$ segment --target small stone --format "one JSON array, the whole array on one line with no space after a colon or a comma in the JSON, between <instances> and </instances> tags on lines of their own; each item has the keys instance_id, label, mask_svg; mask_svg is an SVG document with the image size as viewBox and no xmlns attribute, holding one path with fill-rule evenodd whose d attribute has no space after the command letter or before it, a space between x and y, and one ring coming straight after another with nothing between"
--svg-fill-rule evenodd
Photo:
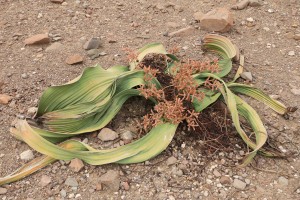
<instances>
[{"instance_id":1,"label":"small stone","mask_svg":"<svg viewBox=\"0 0 300 200\"><path fill-rule=\"evenodd\" d=\"M76 194L75 196L75 200L76 199L81 197L81 194Z\"/></svg>"},{"instance_id":2,"label":"small stone","mask_svg":"<svg viewBox=\"0 0 300 200\"><path fill-rule=\"evenodd\" d=\"M60 192L61 197L66 197L67 194L65 190L63 188Z\"/></svg>"},{"instance_id":3,"label":"small stone","mask_svg":"<svg viewBox=\"0 0 300 200\"><path fill-rule=\"evenodd\" d=\"M100 182L110 189L110 190L118 192L117 191L119 190L120 184L119 174L118 172L113 170L109 170L108 172L103 175L99 178Z\"/></svg>"},{"instance_id":4,"label":"small stone","mask_svg":"<svg viewBox=\"0 0 300 200\"><path fill-rule=\"evenodd\" d=\"M195 20L200 22L202 17L205 16L203 15L205 14L200 11L199 11L195 13L194 12L193 16Z\"/></svg>"},{"instance_id":5,"label":"small stone","mask_svg":"<svg viewBox=\"0 0 300 200\"><path fill-rule=\"evenodd\" d=\"M181 37L190 35L194 32L194 28L190 26L188 26L188 27L180 29L176 31L170 33L167 35L171 37L174 36Z\"/></svg>"},{"instance_id":6,"label":"small stone","mask_svg":"<svg viewBox=\"0 0 300 200\"><path fill-rule=\"evenodd\" d=\"M294 38L294 33L293 32L289 32L285 34L285 37L289 39L290 39Z\"/></svg>"},{"instance_id":7,"label":"small stone","mask_svg":"<svg viewBox=\"0 0 300 200\"><path fill-rule=\"evenodd\" d=\"M65 185L72 187L78 187L78 183L75 178L72 177L68 177L65 182Z\"/></svg>"},{"instance_id":8,"label":"small stone","mask_svg":"<svg viewBox=\"0 0 300 200\"><path fill-rule=\"evenodd\" d=\"M63 45L59 42L54 42L54 43L50 45L50 46L45 49L45 52L53 52L58 50L62 50L63 49Z\"/></svg>"},{"instance_id":9,"label":"small stone","mask_svg":"<svg viewBox=\"0 0 300 200\"><path fill-rule=\"evenodd\" d=\"M65 62L70 65L81 63L83 62L83 56L82 56L78 54L74 54L76 55L72 55L67 58Z\"/></svg>"},{"instance_id":10,"label":"small stone","mask_svg":"<svg viewBox=\"0 0 300 200\"><path fill-rule=\"evenodd\" d=\"M76 194L73 193L69 194L68 198L69 196L69 199L71 199L75 197L75 195Z\"/></svg>"},{"instance_id":11,"label":"small stone","mask_svg":"<svg viewBox=\"0 0 300 200\"><path fill-rule=\"evenodd\" d=\"M251 17L250 17L246 19L247 21L252 23L253 21L254 23L254 19Z\"/></svg>"},{"instance_id":12,"label":"small stone","mask_svg":"<svg viewBox=\"0 0 300 200\"><path fill-rule=\"evenodd\" d=\"M233 20L234 22L233 16L229 10L225 8L217 8L207 13L201 18L200 25L201 28L209 31L226 32L230 30L233 25Z\"/></svg>"},{"instance_id":13,"label":"small stone","mask_svg":"<svg viewBox=\"0 0 300 200\"><path fill-rule=\"evenodd\" d=\"M300 40L300 34L296 34L292 37L296 40Z\"/></svg>"},{"instance_id":14,"label":"small stone","mask_svg":"<svg viewBox=\"0 0 300 200\"><path fill-rule=\"evenodd\" d=\"M177 159L173 156L171 157L169 157L166 162L168 166L175 164L177 161Z\"/></svg>"},{"instance_id":15,"label":"small stone","mask_svg":"<svg viewBox=\"0 0 300 200\"><path fill-rule=\"evenodd\" d=\"M262 6L259 2L258 0L250 0L249 2L249 6L253 7L257 7Z\"/></svg>"},{"instance_id":16,"label":"small stone","mask_svg":"<svg viewBox=\"0 0 300 200\"><path fill-rule=\"evenodd\" d=\"M69 5L68 4L67 2L64 2L60 5L65 6Z\"/></svg>"},{"instance_id":17,"label":"small stone","mask_svg":"<svg viewBox=\"0 0 300 200\"><path fill-rule=\"evenodd\" d=\"M63 0L49 0L53 3L63 3L65 1Z\"/></svg>"},{"instance_id":18,"label":"small stone","mask_svg":"<svg viewBox=\"0 0 300 200\"><path fill-rule=\"evenodd\" d=\"M249 185L251 183L250 179L245 179L246 184Z\"/></svg>"},{"instance_id":19,"label":"small stone","mask_svg":"<svg viewBox=\"0 0 300 200\"><path fill-rule=\"evenodd\" d=\"M206 198L209 194L209 192L208 191L204 191L203 194Z\"/></svg>"},{"instance_id":20,"label":"small stone","mask_svg":"<svg viewBox=\"0 0 300 200\"><path fill-rule=\"evenodd\" d=\"M281 177L278 178L278 183L283 186L287 186L289 182L290 181L286 178L281 176Z\"/></svg>"},{"instance_id":21,"label":"small stone","mask_svg":"<svg viewBox=\"0 0 300 200\"><path fill-rule=\"evenodd\" d=\"M4 94L0 94L0 104L6 105L7 104L12 100L12 97L8 95Z\"/></svg>"},{"instance_id":22,"label":"small stone","mask_svg":"<svg viewBox=\"0 0 300 200\"><path fill-rule=\"evenodd\" d=\"M22 152L20 155L21 160L25 160L26 161L30 160L34 158L33 152L31 150L27 150L27 151Z\"/></svg>"},{"instance_id":23,"label":"small stone","mask_svg":"<svg viewBox=\"0 0 300 200\"><path fill-rule=\"evenodd\" d=\"M104 128L99 132L98 137L99 139L103 141L112 141L116 139L117 137L118 139L118 133L117 133L114 131L108 128Z\"/></svg>"},{"instance_id":24,"label":"small stone","mask_svg":"<svg viewBox=\"0 0 300 200\"><path fill-rule=\"evenodd\" d=\"M23 79L27 79L28 77L29 76L25 73L21 74L21 76Z\"/></svg>"},{"instance_id":25,"label":"small stone","mask_svg":"<svg viewBox=\"0 0 300 200\"><path fill-rule=\"evenodd\" d=\"M122 185L125 191L128 191L130 188L129 184L127 183L129 182L122 182Z\"/></svg>"},{"instance_id":26,"label":"small stone","mask_svg":"<svg viewBox=\"0 0 300 200\"><path fill-rule=\"evenodd\" d=\"M252 73L250 72L243 72L242 74L241 72L241 77L246 80L251 81L253 80Z\"/></svg>"},{"instance_id":27,"label":"small stone","mask_svg":"<svg viewBox=\"0 0 300 200\"><path fill-rule=\"evenodd\" d=\"M300 194L300 189L299 187L296 191L297 194Z\"/></svg>"},{"instance_id":28,"label":"small stone","mask_svg":"<svg viewBox=\"0 0 300 200\"><path fill-rule=\"evenodd\" d=\"M288 54L290 56L295 56L295 52L293 51L289 51Z\"/></svg>"},{"instance_id":29,"label":"small stone","mask_svg":"<svg viewBox=\"0 0 300 200\"><path fill-rule=\"evenodd\" d=\"M131 131L127 131L121 134L121 138L124 142L126 144L130 143L133 139L134 136L132 132Z\"/></svg>"},{"instance_id":30,"label":"small stone","mask_svg":"<svg viewBox=\"0 0 300 200\"><path fill-rule=\"evenodd\" d=\"M181 26L177 23L175 22L167 22L166 25L168 28L177 28Z\"/></svg>"},{"instance_id":31,"label":"small stone","mask_svg":"<svg viewBox=\"0 0 300 200\"><path fill-rule=\"evenodd\" d=\"M171 195L167 198L170 200L175 200L175 197Z\"/></svg>"},{"instance_id":32,"label":"small stone","mask_svg":"<svg viewBox=\"0 0 300 200\"><path fill-rule=\"evenodd\" d=\"M222 176L220 179L220 183L224 185L230 184L231 182L231 181L230 177L226 176Z\"/></svg>"},{"instance_id":33,"label":"small stone","mask_svg":"<svg viewBox=\"0 0 300 200\"><path fill-rule=\"evenodd\" d=\"M270 28L266 27L263 27L263 30L268 31L266 32L270 31Z\"/></svg>"},{"instance_id":34,"label":"small stone","mask_svg":"<svg viewBox=\"0 0 300 200\"><path fill-rule=\"evenodd\" d=\"M38 108L36 107L30 107L27 111L28 114L32 116L33 115L37 112Z\"/></svg>"},{"instance_id":35,"label":"small stone","mask_svg":"<svg viewBox=\"0 0 300 200\"><path fill-rule=\"evenodd\" d=\"M81 162L83 161L77 158L73 159L72 159L69 165L70 168L75 172L79 172L84 166L83 162Z\"/></svg>"},{"instance_id":36,"label":"small stone","mask_svg":"<svg viewBox=\"0 0 300 200\"><path fill-rule=\"evenodd\" d=\"M92 38L86 42L83 47L85 50L95 49L99 48L100 44L100 40L97 38Z\"/></svg>"},{"instance_id":37,"label":"small stone","mask_svg":"<svg viewBox=\"0 0 300 200\"><path fill-rule=\"evenodd\" d=\"M300 89L296 89L294 88L290 90L292 91L291 92L295 95L300 95Z\"/></svg>"},{"instance_id":38,"label":"small stone","mask_svg":"<svg viewBox=\"0 0 300 200\"><path fill-rule=\"evenodd\" d=\"M96 191L101 191L102 189L102 184L101 183L97 183L96 186Z\"/></svg>"},{"instance_id":39,"label":"small stone","mask_svg":"<svg viewBox=\"0 0 300 200\"><path fill-rule=\"evenodd\" d=\"M0 195L6 194L7 193L7 189L5 188L0 187Z\"/></svg>"},{"instance_id":40,"label":"small stone","mask_svg":"<svg viewBox=\"0 0 300 200\"><path fill-rule=\"evenodd\" d=\"M244 182L238 179L234 179L232 186L238 189L243 190L244 190L247 184Z\"/></svg>"},{"instance_id":41,"label":"small stone","mask_svg":"<svg viewBox=\"0 0 300 200\"><path fill-rule=\"evenodd\" d=\"M38 34L33 36L32 36L24 40L24 43L27 45L41 44L45 44L50 42L50 38L49 38L48 34Z\"/></svg>"},{"instance_id":42,"label":"small stone","mask_svg":"<svg viewBox=\"0 0 300 200\"><path fill-rule=\"evenodd\" d=\"M269 14L270 13L274 13L274 10L272 9L268 9Z\"/></svg>"},{"instance_id":43,"label":"small stone","mask_svg":"<svg viewBox=\"0 0 300 200\"><path fill-rule=\"evenodd\" d=\"M40 185L43 187L47 186L52 180L51 177L47 176L48 175L43 175L41 178Z\"/></svg>"},{"instance_id":44,"label":"small stone","mask_svg":"<svg viewBox=\"0 0 300 200\"><path fill-rule=\"evenodd\" d=\"M215 169L214 170L213 172L214 176L219 177L221 177L221 173Z\"/></svg>"}]
</instances>

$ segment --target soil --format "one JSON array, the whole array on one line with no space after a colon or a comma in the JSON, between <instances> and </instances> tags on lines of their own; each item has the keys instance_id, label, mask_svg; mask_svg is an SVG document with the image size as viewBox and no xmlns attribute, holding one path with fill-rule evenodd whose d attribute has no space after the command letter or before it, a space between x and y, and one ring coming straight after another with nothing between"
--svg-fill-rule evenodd
<instances>
[{"instance_id":1,"label":"soil","mask_svg":"<svg viewBox=\"0 0 300 200\"><path fill-rule=\"evenodd\" d=\"M48 86L66 83L79 75L85 67L99 64L106 68L118 64L126 64L124 48L136 49L150 42L161 42L168 48L179 47L182 58L200 59L204 56L199 43L207 31L199 30L199 23L195 22L193 14L199 11L205 13L216 7L228 7L234 4L235 0L228 1L214 0L192 1L160 1L130 0L126 1L66 0L64 4L56 4L49 1L35 0L22 1L0 0L0 79L1 93L10 95L14 99L7 105L0 105L0 177L7 175L25 163L20 158L20 154L30 148L10 135L9 128L15 117L27 116L28 108L37 106L38 100L42 93ZM155 158L141 164L93 166L87 165L79 172L73 172L66 162L57 162L20 181L3 186L7 191L0 195L0 199L64 199L102 199L268 199L300 199L300 159L299 155L300 135L300 110L296 111L287 120L257 102L249 101L259 112L267 128L270 138L269 144L276 144L282 152L297 154L282 160L257 156L253 164L241 169L235 166L248 150L237 137L230 136L230 148L216 148L209 152L203 149L205 142L193 134L188 134L184 129L178 133L166 151ZM300 2L296 0L263 0L260 7L249 7L243 10L233 11L235 24L232 30L221 35L229 37L244 53L246 59L245 68L254 76L253 84L289 106L300 106L300 96L290 90L300 90L300 41L292 38L293 34L300 33ZM131 103L127 103L109 126L118 132L124 130L137 131L135 120L146 114L140 99L133 99ZM49 44L25 46L23 41L30 36L42 33L50 33L52 37L61 37L62 48L51 51L45 51ZM99 190L99 177L111 169L120 175L121 187L117 192L105 187ZM91 37L99 37L103 43L100 50L108 54L91 60L82 46ZM167 37L166 34L191 25L197 29L186 35ZM75 65L69 65L65 63L66 58L75 54L85 55L83 63ZM78 187L70 187L65 184L66 177L73 177L79 183ZM50 184L42 187L41 180L43 174L51 178ZM93 142L93 134L84 136ZM175 163L170 164L170 158L176 158ZM253 18L254 22L249 23L249 18ZM230 135L236 133L229 129Z\"/></svg>"}]
</instances>

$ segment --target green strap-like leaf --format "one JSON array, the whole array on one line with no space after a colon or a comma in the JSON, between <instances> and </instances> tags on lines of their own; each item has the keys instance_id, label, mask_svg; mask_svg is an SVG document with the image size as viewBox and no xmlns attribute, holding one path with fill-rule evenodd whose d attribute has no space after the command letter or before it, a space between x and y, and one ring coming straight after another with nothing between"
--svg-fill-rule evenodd
<instances>
[{"instance_id":1,"label":"green strap-like leaf","mask_svg":"<svg viewBox=\"0 0 300 200\"><path fill-rule=\"evenodd\" d=\"M287 107L285 106L281 103L280 102L273 99L262 91L258 89L247 85L235 83L230 83L232 84L228 84L228 86L232 91L249 96L257 100L262 102L278 113L283 115L287 113Z\"/></svg>"}]
</instances>

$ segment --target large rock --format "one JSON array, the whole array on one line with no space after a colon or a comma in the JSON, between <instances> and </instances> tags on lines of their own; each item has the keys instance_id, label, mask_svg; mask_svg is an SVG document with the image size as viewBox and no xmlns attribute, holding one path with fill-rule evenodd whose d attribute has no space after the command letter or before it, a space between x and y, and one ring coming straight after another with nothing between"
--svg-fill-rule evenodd
<instances>
[{"instance_id":1,"label":"large rock","mask_svg":"<svg viewBox=\"0 0 300 200\"><path fill-rule=\"evenodd\" d=\"M117 133L114 131L108 128L103 128L98 135L98 138L103 141L111 141L116 139L117 137L118 139L118 133Z\"/></svg>"},{"instance_id":2,"label":"large rock","mask_svg":"<svg viewBox=\"0 0 300 200\"><path fill-rule=\"evenodd\" d=\"M120 180L118 171L110 170L109 171L100 177L100 182L105 185L108 189L114 191L118 191L120 186Z\"/></svg>"},{"instance_id":3,"label":"large rock","mask_svg":"<svg viewBox=\"0 0 300 200\"><path fill-rule=\"evenodd\" d=\"M33 36L32 36L24 40L24 43L28 45L39 44L45 44L50 42L50 38L49 38L48 34L38 34Z\"/></svg>"},{"instance_id":4,"label":"large rock","mask_svg":"<svg viewBox=\"0 0 300 200\"><path fill-rule=\"evenodd\" d=\"M207 13L201 18L200 22L200 26L201 28L209 31L226 32L230 30L233 25L234 20L233 17L232 13L227 9L225 8L217 8Z\"/></svg>"}]
</instances>

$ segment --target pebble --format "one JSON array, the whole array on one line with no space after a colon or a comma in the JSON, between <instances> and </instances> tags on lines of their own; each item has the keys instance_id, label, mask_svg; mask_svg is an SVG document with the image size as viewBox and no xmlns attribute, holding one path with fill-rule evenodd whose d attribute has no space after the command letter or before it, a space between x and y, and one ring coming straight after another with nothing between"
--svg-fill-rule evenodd
<instances>
[{"instance_id":1,"label":"pebble","mask_svg":"<svg viewBox=\"0 0 300 200\"><path fill-rule=\"evenodd\" d=\"M127 183L129 182L122 182L122 185L125 191L128 191L130 188L129 184Z\"/></svg>"},{"instance_id":2,"label":"pebble","mask_svg":"<svg viewBox=\"0 0 300 200\"><path fill-rule=\"evenodd\" d=\"M47 176L48 175L44 175L41 177L40 184L43 188L44 187L48 185L52 180L51 177Z\"/></svg>"},{"instance_id":3,"label":"pebble","mask_svg":"<svg viewBox=\"0 0 300 200\"><path fill-rule=\"evenodd\" d=\"M49 0L53 3L63 3L65 1L63 0Z\"/></svg>"},{"instance_id":4,"label":"pebble","mask_svg":"<svg viewBox=\"0 0 300 200\"><path fill-rule=\"evenodd\" d=\"M117 137L118 139L118 133L108 128L105 128L101 129L101 130L98 135L98 138L103 141L111 141L116 139Z\"/></svg>"},{"instance_id":5,"label":"pebble","mask_svg":"<svg viewBox=\"0 0 300 200\"><path fill-rule=\"evenodd\" d=\"M168 166L175 164L177 161L177 159L173 156L171 157L169 157L166 162Z\"/></svg>"},{"instance_id":6,"label":"pebble","mask_svg":"<svg viewBox=\"0 0 300 200\"><path fill-rule=\"evenodd\" d=\"M49 38L48 34L38 34L33 36L32 36L24 40L24 43L27 45L42 44L46 44L50 42L50 38Z\"/></svg>"},{"instance_id":7,"label":"pebble","mask_svg":"<svg viewBox=\"0 0 300 200\"><path fill-rule=\"evenodd\" d=\"M104 52L99 51L101 50L96 49L91 49L87 51L87 54L92 60L100 56L108 55Z\"/></svg>"},{"instance_id":8,"label":"pebble","mask_svg":"<svg viewBox=\"0 0 300 200\"><path fill-rule=\"evenodd\" d=\"M195 20L200 22L202 18L204 15L205 14L200 11L199 11L195 13L194 12L193 16Z\"/></svg>"},{"instance_id":9,"label":"pebble","mask_svg":"<svg viewBox=\"0 0 300 200\"><path fill-rule=\"evenodd\" d=\"M27 111L28 114L32 116L33 115L37 112L38 108L36 107L30 107Z\"/></svg>"},{"instance_id":10,"label":"pebble","mask_svg":"<svg viewBox=\"0 0 300 200\"><path fill-rule=\"evenodd\" d=\"M83 62L83 56L82 56L78 54L74 54L74 55L69 56L66 60L65 62L70 65L81 63Z\"/></svg>"},{"instance_id":11,"label":"pebble","mask_svg":"<svg viewBox=\"0 0 300 200\"><path fill-rule=\"evenodd\" d=\"M251 183L250 179L245 179L246 184L249 185Z\"/></svg>"},{"instance_id":12,"label":"pebble","mask_svg":"<svg viewBox=\"0 0 300 200\"><path fill-rule=\"evenodd\" d=\"M65 6L69 5L68 4L67 2L64 2L60 5Z\"/></svg>"},{"instance_id":13,"label":"pebble","mask_svg":"<svg viewBox=\"0 0 300 200\"><path fill-rule=\"evenodd\" d=\"M249 2L249 6L253 7L257 7L262 5L261 4L260 5L259 0L250 0Z\"/></svg>"},{"instance_id":14,"label":"pebble","mask_svg":"<svg viewBox=\"0 0 300 200\"><path fill-rule=\"evenodd\" d=\"M292 37L296 40L300 40L300 34L296 34Z\"/></svg>"},{"instance_id":15,"label":"pebble","mask_svg":"<svg viewBox=\"0 0 300 200\"><path fill-rule=\"evenodd\" d=\"M250 17L246 19L248 22L254 22L254 19L251 17Z\"/></svg>"},{"instance_id":16,"label":"pebble","mask_svg":"<svg viewBox=\"0 0 300 200\"><path fill-rule=\"evenodd\" d=\"M226 32L230 30L233 25L234 19L232 13L226 8L217 8L203 15L202 19L201 17L200 26L201 28L209 31Z\"/></svg>"},{"instance_id":17,"label":"pebble","mask_svg":"<svg viewBox=\"0 0 300 200\"><path fill-rule=\"evenodd\" d=\"M208 191L204 191L203 194L206 198L209 194L209 192Z\"/></svg>"},{"instance_id":18,"label":"pebble","mask_svg":"<svg viewBox=\"0 0 300 200\"><path fill-rule=\"evenodd\" d=\"M281 176L281 177L278 178L278 183L283 186L287 186L289 182L290 181L286 178Z\"/></svg>"},{"instance_id":19,"label":"pebble","mask_svg":"<svg viewBox=\"0 0 300 200\"><path fill-rule=\"evenodd\" d=\"M175 22L167 22L166 25L168 28L177 28L181 26L177 23Z\"/></svg>"},{"instance_id":20,"label":"pebble","mask_svg":"<svg viewBox=\"0 0 300 200\"><path fill-rule=\"evenodd\" d=\"M5 188L0 187L0 195L6 194L7 193L7 189Z\"/></svg>"},{"instance_id":21,"label":"pebble","mask_svg":"<svg viewBox=\"0 0 300 200\"><path fill-rule=\"evenodd\" d=\"M176 31L170 33L167 35L171 37L173 36L180 37L192 35L194 31L194 28L192 26L188 26L188 27L180 29Z\"/></svg>"},{"instance_id":22,"label":"pebble","mask_svg":"<svg viewBox=\"0 0 300 200\"><path fill-rule=\"evenodd\" d=\"M295 95L300 95L300 89L296 89L294 88L290 90L292 91L291 92Z\"/></svg>"},{"instance_id":23,"label":"pebble","mask_svg":"<svg viewBox=\"0 0 300 200\"><path fill-rule=\"evenodd\" d=\"M23 79L27 79L28 77L29 76L25 73L21 74L21 76Z\"/></svg>"},{"instance_id":24,"label":"pebble","mask_svg":"<svg viewBox=\"0 0 300 200\"><path fill-rule=\"evenodd\" d=\"M95 49L99 48L100 44L100 40L97 38L92 38L88 40L83 46L84 49L86 50Z\"/></svg>"},{"instance_id":25,"label":"pebble","mask_svg":"<svg viewBox=\"0 0 300 200\"><path fill-rule=\"evenodd\" d=\"M81 197L81 194L76 194L75 197L76 199Z\"/></svg>"},{"instance_id":26,"label":"pebble","mask_svg":"<svg viewBox=\"0 0 300 200\"><path fill-rule=\"evenodd\" d=\"M167 197L169 198L167 199L171 200L175 200L175 197L171 195Z\"/></svg>"},{"instance_id":27,"label":"pebble","mask_svg":"<svg viewBox=\"0 0 300 200\"><path fill-rule=\"evenodd\" d=\"M54 42L54 43L50 45L50 46L45 49L45 52L52 52L63 49L63 44L62 44L59 42Z\"/></svg>"},{"instance_id":28,"label":"pebble","mask_svg":"<svg viewBox=\"0 0 300 200\"><path fill-rule=\"evenodd\" d=\"M295 52L293 51L289 51L288 54L290 56L295 56Z\"/></svg>"},{"instance_id":29,"label":"pebble","mask_svg":"<svg viewBox=\"0 0 300 200\"><path fill-rule=\"evenodd\" d=\"M117 192L119 189L120 185L120 181L119 174L118 172L113 170L109 170L108 172L103 175L99 178L100 182L106 186L109 190Z\"/></svg>"},{"instance_id":30,"label":"pebble","mask_svg":"<svg viewBox=\"0 0 300 200\"><path fill-rule=\"evenodd\" d=\"M220 179L220 183L224 185L226 184L230 184L231 182L231 181L230 177L226 176L222 176Z\"/></svg>"},{"instance_id":31,"label":"pebble","mask_svg":"<svg viewBox=\"0 0 300 200\"><path fill-rule=\"evenodd\" d=\"M73 187L78 187L78 183L76 179L72 177L68 177L65 182L65 185Z\"/></svg>"},{"instance_id":32,"label":"pebble","mask_svg":"<svg viewBox=\"0 0 300 200\"><path fill-rule=\"evenodd\" d=\"M63 188L60 192L61 197L66 197L67 194L65 190Z\"/></svg>"},{"instance_id":33,"label":"pebble","mask_svg":"<svg viewBox=\"0 0 300 200\"><path fill-rule=\"evenodd\" d=\"M252 73L250 72L243 72L242 74L241 72L241 77L246 80L251 81L253 80Z\"/></svg>"},{"instance_id":34,"label":"pebble","mask_svg":"<svg viewBox=\"0 0 300 200\"><path fill-rule=\"evenodd\" d=\"M247 184L244 182L238 179L234 179L232 186L238 189L243 190L245 189Z\"/></svg>"},{"instance_id":35,"label":"pebble","mask_svg":"<svg viewBox=\"0 0 300 200\"><path fill-rule=\"evenodd\" d=\"M77 158L73 159L72 159L69 165L69 167L70 167L72 171L77 172L79 172L84 166L83 162L81 162L83 161Z\"/></svg>"},{"instance_id":36,"label":"pebble","mask_svg":"<svg viewBox=\"0 0 300 200\"><path fill-rule=\"evenodd\" d=\"M130 143L133 139L134 136L132 132L131 131L127 131L121 134L121 138L124 142L126 144Z\"/></svg>"},{"instance_id":37,"label":"pebble","mask_svg":"<svg viewBox=\"0 0 300 200\"><path fill-rule=\"evenodd\" d=\"M25 160L26 161L30 160L34 158L33 152L31 150L27 150L23 152L20 154L20 156L21 160Z\"/></svg>"},{"instance_id":38,"label":"pebble","mask_svg":"<svg viewBox=\"0 0 300 200\"><path fill-rule=\"evenodd\" d=\"M221 177L221 173L215 169L214 170L213 172L214 176L219 177Z\"/></svg>"},{"instance_id":39,"label":"pebble","mask_svg":"<svg viewBox=\"0 0 300 200\"><path fill-rule=\"evenodd\" d=\"M0 94L0 104L6 105L7 104L12 100L12 97L8 95L4 94Z\"/></svg>"}]
</instances>

